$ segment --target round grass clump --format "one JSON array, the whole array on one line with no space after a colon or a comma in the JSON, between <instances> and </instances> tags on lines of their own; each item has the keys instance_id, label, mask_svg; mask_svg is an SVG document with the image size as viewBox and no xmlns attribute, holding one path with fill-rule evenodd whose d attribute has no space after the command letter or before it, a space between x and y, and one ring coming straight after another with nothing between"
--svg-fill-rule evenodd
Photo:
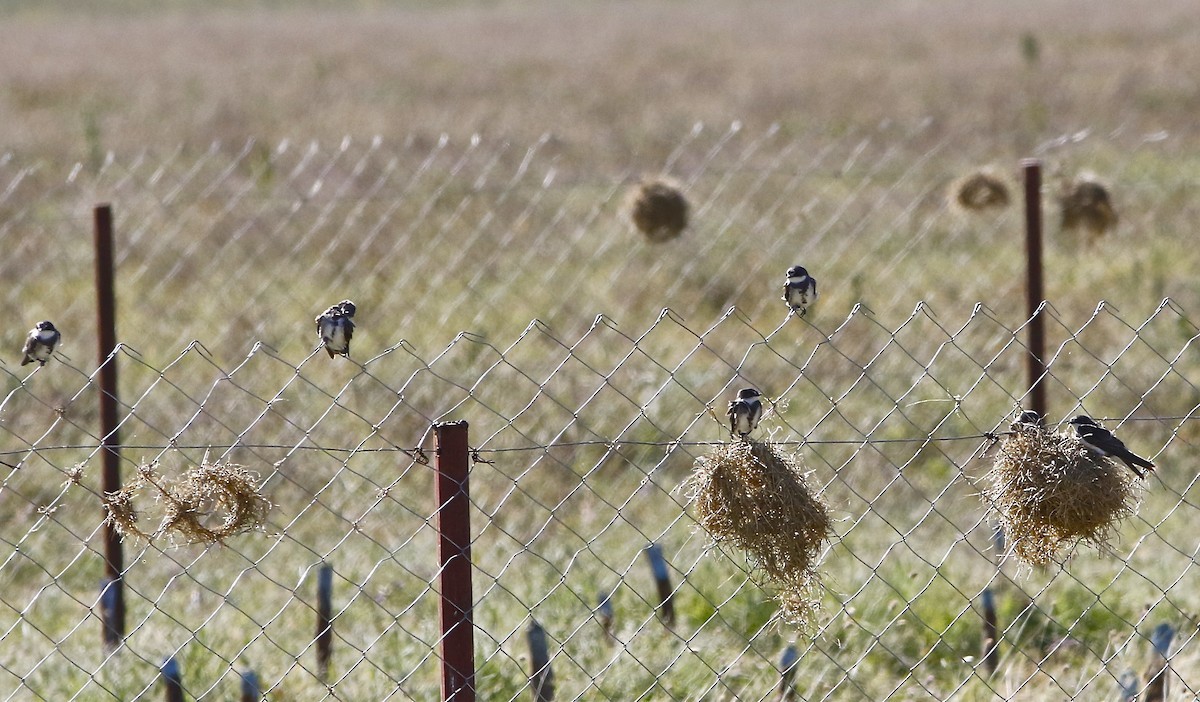
<instances>
[{"instance_id":1,"label":"round grass clump","mask_svg":"<svg viewBox=\"0 0 1200 702\"><path fill-rule=\"evenodd\" d=\"M1059 559L1062 549L1083 542L1102 549L1110 544L1119 521L1136 510L1137 496L1133 475L1124 466L1094 454L1073 434L1049 433L1034 426L1015 430L1001 440L997 457L984 492L986 502L1010 538L1014 555L1028 565L1043 566Z\"/></svg>"},{"instance_id":2,"label":"round grass clump","mask_svg":"<svg viewBox=\"0 0 1200 702\"><path fill-rule=\"evenodd\" d=\"M749 440L724 443L697 460L688 484L698 520L717 544L730 543L746 552L752 564L761 570L778 590L782 617L789 622L802 625L813 622L819 603L815 587L818 581L817 560L832 530L827 507L810 489L798 455L784 453L772 442Z\"/></svg>"},{"instance_id":3,"label":"round grass clump","mask_svg":"<svg viewBox=\"0 0 1200 702\"><path fill-rule=\"evenodd\" d=\"M664 242L678 237L687 226L689 218L689 203L676 184L666 179L651 179L642 181L629 195L627 207L630 220L652 243Z\"/></svg>"},{"instance_id":4,"label":"round grass clump","mask_svg":"<svg viewBox=\"0 0 1200 702\"><path fill-rule=\"evenodd\" d=\"M173 539L178 536L187 543L219 543L236 534L260 527L265 523L271 503L259 492L256 475L239 465L218 462L189 467L179 479L170 480L155 474L154 464L140 466L136 478L116 492L104 494L103 501L108 519L123 537L138 536L149 540L167 534ZM158 529L147 533L138 526L139 514L134 504L135 498L146 489L154 494L154 501L162 506L162 514Z\"/></svg>"},{"instance_id":5,"label":"round grass clump","mask_svg":"<svg viewBox=\"0 0 1200 702\"><path fill-rule=\"evenodd\" d=\"M1108 190L1101 184L1092 179L1085 177L1070 183L1060 197L1061 219L1061 229L1066 230L1082 229L1095 238L1115 228L1118 222L1118 216L1112 203Z\"/></svg>"},{"instance_id":6,"label":"round grass clump","mask_svg":"<svg viewBox=\"0 0 1200 702\"><path fill-rule=\"evenodd\" d=\"M1010 202L1009 187L1002 178L989 169L982 169L955 180L951 187L953 197L958 206L967 211L978 212L1007 207Z\"/></svg>"}]
</instances>

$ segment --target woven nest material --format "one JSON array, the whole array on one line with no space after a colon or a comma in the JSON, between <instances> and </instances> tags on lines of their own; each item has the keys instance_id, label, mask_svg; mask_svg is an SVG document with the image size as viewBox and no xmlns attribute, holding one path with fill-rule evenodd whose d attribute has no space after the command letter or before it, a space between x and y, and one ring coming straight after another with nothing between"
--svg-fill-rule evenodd
<instances>
[{"instance_id":1,"label":"woven nest material","mask_svg":"<svg viewBox=\"0 0 1200 702\"><path fill-rule=\"evenodd\" d=\"M832 531L827 506L811 491L798 455L784 453L770 441L733 441L721 445L695 462L695 469L688 481L688 492L694 504L698 520L717 544L729 543L745 551L753 565L760 569L777 589L783 620L802 625L813 622L819 603L816 591L818 577L817 560Z\"/></svg>"},{"instance_id":2,"label":"woven nest material","mask_svg":"<svg viewBox=\"0 0 1200 702\"><path fill-rule=\"evenodd\" d=\"M219 543L234 535L261 527L265 522L271 503L258 491L257 476L238 464L206 463L189 468L179 479L171 480L156 475L153 464L139 467L137 478L118 491L104 494L103 501L108 521L114 525L122 536L138 536L150 540L167 534L172 540L177 537L188 543ZM153 501L162 507L159 525L152 533L139 528L140 515L134 504L143 490L153 493Z\"/></svg>"},{"instance_id":3,"label":"woven nest material","mask_svg":"<svg viewBox=\"0 0 1200 702\"><path fill-rule=\"evenodd\" d=\"M1070 184L1060 197L1061 217L1061 227L1065 230L1083 229L1094 237L1101 235L1115 228L1118 222L1118 216L1112 203L1108 190L1098 182L1085 178Z\"/></svg>"},{"instance_id":4,"label":"woven nest material","mask_svg":"<svg viewBox=\"0 0 1200 702\"><path fill-rule=\"evenodd\" d=\"M652 243L664 242L678 237L687 226L689 218L689 203L677 185L666 179L643 180L628 196L627 209L630 220Z\"/></svg>"},{"instance_id":5,"label":"woven nest material","mask_svg":"<svg viewBox=\"0 0 1200 702\"><path fill-rule=\"evenodd\" d=\"M955 203L964 210L976 212L1007 207L1010 202L1009 188L1003 179L988 169L983 169L960 178L952 184L951 191Z\"/></svg>"},{"instance_id":6,"label":"woven nest material","mask_svg":"<svg viewBox=\"0 0 1200 702\"><path fill-rule=\"evenodd\" d=\"M1025 564L1043 566L1059 559L1063 549L1081 542L1103 549L1112 542L1118 522L1136 511L1138 495L1132 473L1113 461L1093 454L1074 435L1049 433L1031 426L1002 438L994 466L988 477L989 486L985 489L984 498L1012 541L1012 553Z\"/></svg>"}]
</instances>

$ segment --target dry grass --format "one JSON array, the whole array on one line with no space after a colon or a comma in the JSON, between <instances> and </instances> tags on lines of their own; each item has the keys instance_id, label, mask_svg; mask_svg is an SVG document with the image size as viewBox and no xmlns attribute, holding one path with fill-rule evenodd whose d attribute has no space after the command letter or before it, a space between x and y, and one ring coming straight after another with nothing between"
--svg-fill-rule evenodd
<instances>
[{"instance_id":1,"label":"dry grass","mask_svg":"<svg viewBox=\"0 0 1200 702\"><path fill-rule=\"evenodd\" d=\"M628 193L626 208L630 220L647 239L656 243L668 241L679 236L688 225L690 205L675 181L663 178L644 179Z\"/></svg>"},{"instance_id":2,"label":"dry grass","mask_svg":"<svg viewBox=\"0 0 1200 702\"><path fill-rule=\"evenodd\" d=\"M1111 460L1095 456L1074 435L1046 432L1035 427L1017 430L1002 439L994 466L988 477L990 484L984 493L985 502L1012 541L1012 551L1021 561L1034 566L1043 566L1065 557L1062 550L1081 542L1103 549L1109 547L1119 521L1136 511L1137 493L1131 473Z\"/></svg>"},{"instance_id":3,"label":"dry grass","mask_svg":"<svg viewBox=\"0 0 1200 702\"><path fill-rule=\"evenodd\" d=\"M154 464L139 466L137 477L118 491L104 494L102 502L109 520L125 538L133 536L152 540L166 535L173 540L177 538L186 543L223 543L228 537L261 527L265 523L271 504L259 491L257 484L258 476L239 465L206 462L185 471L181 477L172 479L156 474ZM153 494L151 498L159 506L162 514L157 528L149 533L138 526L143 511L136 508L134 502L144 490Z\"/></svg>"},{"instance_id":4,"label":"dry grass","mask_svg":"<svg viewBox=\"0 0 1200 702\"><path fill-rule=\"evenodd\" d=\"M1001 209L1009 205L1010 199L1008 183L993 169L981 169L958 179L951 185L951 194L954 202L963 210L977 212L993 209Z\"/></svg>"},{"instance_id":5,"label":"dry grass","mask_svg":"<svg viewBox=\"0 0 1200 702\"><path fill-rule=\"evenodd\" d=\"M809 487L799 454L787 454L770 441L728 441L696 461L694 471L688 480L687 487L698 521L717 544L729 543L746 552L753 565L761 570L778 590L782 617L789 622L803 625L814 621L819 602L816 597L817 560L833 529L826 505Z\"/></svg>"},{"instance_id":6,"label":"dry grass","mask_svg":"<svg viewBox=\"0 0 1200 702\"><path fill-rule=\"evenodd\" d=\"M659 164L672 140L698 120L721 125L738 118L754 129L782 120L787 129L933 119L944 125L973 127L979 142L1037 144L1038 114L1051 115L1045 126L1052 134L1089 125L1195 134L1194 109L1185 67L1200 64L1200 43L1180 27L1191 26L1195 4L1182 0L1157 3L1153 14L1120 2L1099 6L1073 1L970 2L951 14L928 2L902 7L806 2L800 8L759 1L733 5L705 0L683 6L665 1L623 3L618 13L604 3L457 3L445 8L398 2L272 11L248 4L201 12L195 2L125 13L29 12L0 22L0 79L8 88L0 98L8 149L86 157L85 121L93 119L100 148L126 150L186 143L203 150L213 138L240 144L248 135L267 141L379 134L389 141L480 132L530 144L544 131L585 146L599 162L625 164L635 151L643 168ZM1033 27L1045 48L1035 69L1021 63L1018 39Z\"/></svg>"},{"instance_id":7,"label":"dry grass","mask_svg":"<svg viewBox=\"0 0 1200 702\"><path fill-rule=\"evenodd\" d=\"M1060 223L1062 229L1067 231L1083 229L1093 240L1115 228L1118 222L1118 216L1107 188L1092 176L1082 176L1067 185L1059 197L1061 218Z\"/></svg>"}]
</instances>

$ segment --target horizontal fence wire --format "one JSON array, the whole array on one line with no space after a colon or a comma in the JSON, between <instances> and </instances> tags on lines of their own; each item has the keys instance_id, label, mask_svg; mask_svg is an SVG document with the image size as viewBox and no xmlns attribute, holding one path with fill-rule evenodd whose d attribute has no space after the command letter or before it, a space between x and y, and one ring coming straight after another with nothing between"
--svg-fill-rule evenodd
<instances>
[{"instance_id":1,"label":"horizontal fence wire","mask_svg":"<svg viewBox=\"0 0 1200 702\"><path fill-rule=\"evenodd\" d=\"M0 421L0 699L157 699L169 667L190 699L228 699L247 689L268 699L436 699L440 690L434 425L469 421L476 681L482 699L709 699L1112 698L1149 685L1162 660L1171 700L1196 697L1196 479L1187 461L1199 437L1198 293L1175 274L1196 257L1186 222L1195 211L1196 182L1153 170L1172 143L1159 135L1075 135L1042 146L1051 188L1086 166L1103 173L1121 210L1120 224L1097 242L1047 216L1046 386L1051 431L1079 413L1094 416L1157 466L1107 545L1080 543L1048 567L1025 567L996 536L987 480L1027 390L1020 208L968 213L950 203L955 179L996 155L947 154L949 137L927 123L827 138L697 126L662 165L691 202L691 224L678 241L652 245L621 218L625 195L643 172L591 173L553 136L527 146L478 138L427 143L247 144L195 153L113 155L97 168L0 159L0 236L5 242L9 349L41 318L54 318L65 339L45 367L4 360ZM766 413L755 435L795 453L832 516L832 533L818 554L817 613L806 629L780 620L778 593L755 559L703 530L687 482L698 464L731 441L724 411L740 387L761 389ZM97 369L92 366L90 208L99 197L113 201L117 233L118 347L105 363L119 364L123 496L102 491ZM99 646L105 596L103 522L116 511L125 528L126 639L117 647ZM359 306L350 358L330 358L318 347L312 317L346 296ZM784 268L803 262L821 283L821 301L803 318L779 301ZM994 612L998 657L985 656L985 600ZM215 498L217 484L237 493L237 510Z\"/></svg>"}]
</instances>

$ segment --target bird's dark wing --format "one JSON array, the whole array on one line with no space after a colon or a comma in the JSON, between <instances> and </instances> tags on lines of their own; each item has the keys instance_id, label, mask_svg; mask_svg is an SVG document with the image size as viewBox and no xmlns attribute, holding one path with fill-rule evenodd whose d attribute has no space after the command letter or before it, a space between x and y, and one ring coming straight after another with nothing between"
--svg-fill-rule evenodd
<instances>
[{"instance_id":1,"label":"bird's dark wing","mask_svg":"<svg viewBox=\"0 0 1200 702\"><path fill-rule=\"evenodd\" d=\"M1077 427L1081 435L1086 441L1102 451L1121 460L1131 467L1142 478L1142 474L1135 467L1154 469L1154 464L1130 451L1121 440L1107 430L1097 426L1081 425Z\"/></svg>"},{"instance_id":2,"label":"bird's dark wing","mask_svg":"<svg viewBox=\"0 0 1200 702\"><path fill-rule=\"evenodd\" d=\"M1097 448L1106 453L1119 453L1127 450L1123 442L1108 431L1097 425L1077 425L1077 430L1082 438Z\"/></svg>"}]
</instances>

